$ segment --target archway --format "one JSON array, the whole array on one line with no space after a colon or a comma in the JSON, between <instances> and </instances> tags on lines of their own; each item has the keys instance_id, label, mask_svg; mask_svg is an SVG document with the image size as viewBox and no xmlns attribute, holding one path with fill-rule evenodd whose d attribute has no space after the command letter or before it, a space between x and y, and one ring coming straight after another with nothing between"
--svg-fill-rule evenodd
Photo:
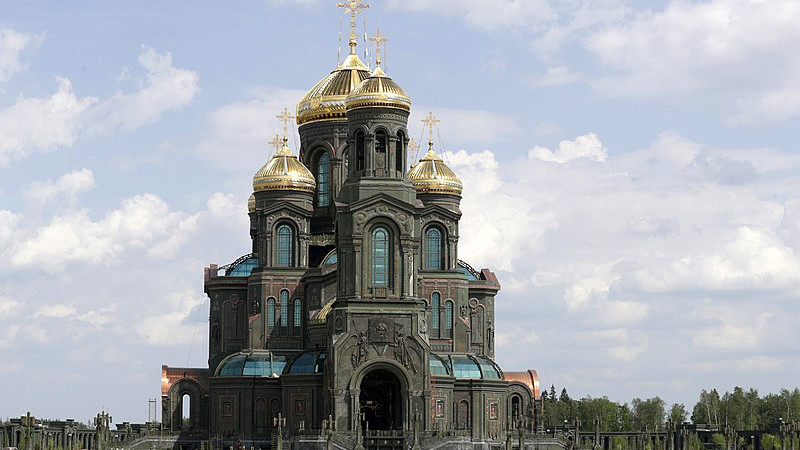
<instances>
[{"instance_id":1,"label":"archway","mask_svg":"<svg viewBox=\"0 0 800 450\"><path fill-rule=\"evenodd\" d=\"M362 427L372 430L379 430L402 429L403 423L402 405L403 401L400 381L394 374L387 370L377 369L366 374L361 381L359 402L362 422Z\"/></svg>"}]
</instances>

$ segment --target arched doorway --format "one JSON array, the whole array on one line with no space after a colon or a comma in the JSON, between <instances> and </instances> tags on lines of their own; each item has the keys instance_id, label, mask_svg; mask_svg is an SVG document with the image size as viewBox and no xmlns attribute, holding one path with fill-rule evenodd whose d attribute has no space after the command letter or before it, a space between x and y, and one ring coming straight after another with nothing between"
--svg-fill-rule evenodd
<instances>
[{"instance_id":1,"label":"arched doorway","mask_svg":"<svg viewBox=\"0 0 800 450\"><path fill-rule=\"evenodd\" d=\"M366 374L361 382L359 402L361 415L362 427L372 430L379 430L402 429L403 425L401 384L398 378L388 370L378 369Z\"/></svg>"}]
</instances>

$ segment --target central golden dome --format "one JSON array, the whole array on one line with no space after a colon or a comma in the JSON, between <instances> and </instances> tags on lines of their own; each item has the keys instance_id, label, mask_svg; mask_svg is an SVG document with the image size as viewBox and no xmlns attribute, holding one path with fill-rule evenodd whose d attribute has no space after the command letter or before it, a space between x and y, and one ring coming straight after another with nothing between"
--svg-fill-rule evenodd
<instances>
[{"instance_id":1,"label":"central golden dome","mask_svg":"<svg viewBox=\"0 0 800 450\"><path fill-rule=\"evenodd\" d=\"M345 100L349 92L370 76L369 68L352 52L339 67L312 87L298 103L296 116L298 125L311 122L325 120L345 120Z\"/></svg>"},{"instance_id":2,"label":"central golden dome","mask_svg":"<svg viewBox=\"0 0 800 450\"><path fill-rule=\"evenodd\" d=\"M253 179L253 189L255 192L271 190L294 190L299 191L314 192L316 188L316 182L314 177L305 165L297 159L284 142L283 148L276 153L255 175Z\"/></svg>"},{"instance_id":3,"label":"central golden dome","mask_svg":"<svg viewBox=\"0 0 800 450\"><path fill-rule=\"evenodd\" d=\"M411 107L411 102L409 97L400 86L396 83L378 66L369 77L363 81L349 93L345 100L346 108L351 109L362 107L395 107L409 111Z\"/></svg>"},{"instance_id":4,"label":"central golden dome","mask_svg":"<svg viewBox=\"0 0 800 450\"><path fill-rule=\"evenodd\" d=\"M451 168L444 163L441 157L436 154L431 145L428 151L412 169L408 172L408 178L415 187L418 193L434 193L443 194L460 195L463 189L463 185L461 181Z\"/></svg>"}]
</instances>

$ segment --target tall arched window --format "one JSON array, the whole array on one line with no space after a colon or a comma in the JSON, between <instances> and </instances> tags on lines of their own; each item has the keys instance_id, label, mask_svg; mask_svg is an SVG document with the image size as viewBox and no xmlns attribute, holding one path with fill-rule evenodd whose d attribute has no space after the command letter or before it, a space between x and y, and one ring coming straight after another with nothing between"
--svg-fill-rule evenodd
<instances>
[{"instance_id":1,"label":"tall arched window","mask_svg":"<svg viewBox=\"0 0 800 450\"><path fill-rule=\"evenodd\" d=\"M397 138L396 153L395 155L396 159L395 170L402 172L405 170L405 159L404 155L405 145L405 135L401 132L397 132Z\"/></svg>"},{"instance_id":2,"label":"tall arched window","mask_svg":"<svg viewBox=\"0 0 800 450\"><path fill-rule=\"evenodd\" d=\"M330 158L327 153L323 153L318 162L317 173L317 206L328 206L330 203Z\"/></svg>"},{"instance_id":3,"label":"tall arched window","mask_svg":"<svg viewBox=\"0 0 800 450\"><path fill-rule=\"evenodd\" d=\"M295 328L298 329L301 327L302 321L302 311L301 300L298 298L294 299L293 323Z\"/></svg>"},{"instance_id":4,"label":"tall arched window","mask_svg":"<svg viewBox=\"0 0 800 450\"><path fill-rule=\"evenodd\" d=\"M438 331L440 324L440 309L441 305L440 294L436 292L432 294L432 299L431 303L432 307L432 328L434 331Z\"/></svg>"},{"instance_id":5,"label":"tall arched window","mask_svg":"<svg viewBox=\"0 0 800 450\"><path fill-rule=\"evenodd\" d=\"M445 302L444 319L444 323L445 335L450 336L452 332L453 322L453 302L449 300Z\"/></svg>"},{"instance_id":6,"label":"tall arched window","mask_svg":"<svg viewBox=\"0 0 800 450\"><path fill-rule=\"evenodd\" d=\"M360 131L355 134L356 152L356 165L355 169L359 171L364 170L365 166L365 137L363 132Z\"/></svg>"},{"instance_id":7,"label":"tall arched window","mask_svg":"<svg viewBox=\"0 0 800 450\"><path fill-rule=\"evenodd\" d=\"M387 136L384 130L378 130L375 135L375 149L376 153L381 153L385 154L387 147Z\"/></svg>"},{"instance_id":8,"label":"tall arched window","mask_svg":"<svg viewBox=\"0 0 800 450\"><path fill-rule=\"evenodd\" d=\"M277 249L276 253L277 257L277 266L284 267L293 267L293 232L292 227L286 224L280 224L277 229Z\"/></svg>"},{"instance_id":9,"label":"tall arched window","mask_svg":"<svg viewBox=\"0 0 800 450\"><path fill-rule=\"evenodd\" d=\"M288 320L289 298L289 292L286 290L282 290L280 294L280 326L285 327L288 325Z\"/></svg>"},{"instance_id":10,"label":"tall arched window","mask_svg":"<svg viewBox=\"0 0 800 450\"><path fill-rule=\"evenodd\" d=\"M386 287L389 285L390 271L389 231L383 227L377 227L372 231L371 248L371 266L372 286L381 287Z\"/></svg>"},{"instance_id":11,"label":"tall arched window","mask_svg":"<svg viewBox=\"0 0 800 450\"><path fill-rule=\"evenodd\" d=\"M431 227L426 231L425 242L425 267L428 269L444 269L443 258L442 233L437 227Z\"/></svg>"},{"instance_id":12,"label":"tall arched window","mask_svg":"<svg viewBox=\"0 0 800 450\"><path fill-rule=\"evenodd\" d=\"M275 317L276 303L274 298L270 297L267 302L267 326L271 327L275 325Z\"/></svg>"}]
</instances>

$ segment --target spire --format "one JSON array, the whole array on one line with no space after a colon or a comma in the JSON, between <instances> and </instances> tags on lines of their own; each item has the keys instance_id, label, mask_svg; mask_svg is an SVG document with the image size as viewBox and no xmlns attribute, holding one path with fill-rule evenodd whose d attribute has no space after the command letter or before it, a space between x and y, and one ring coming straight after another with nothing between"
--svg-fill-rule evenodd
<instances>
[{"instance_id":1,"label":"spire","mask_svg":"<svg viewBox=\"0 0 800 450\"><path fill-rule=\"evenodd\" d=\"M378 27L376 34L368 39L375 44L376 67L380 67L381 63L381 48L386 41L387 43L389 39L382 34L381 33Z\"/></svg>"},{"instance_id":2,"label":"spire","mask_svg":"<svg viewBox=\"0 0 800 450\"><path fill-rule=\"evenodd\" d=\"M433 127L441 121L433 115L432 111L429 111L428 115L422 119L423 123L428 126L429 130L429 153L433 150Z\"/></svg>"},{"instance_id":3,"label":"spire","mask_svg":"<svg viewBox=\"0 0 800 450\"><path fill-rule=\"evenodd\" d=\"M337 7L344 8L345 14L350 14L350 25L351 31L349 44L350 48L350 55L356 55L357 37L356 31L357 27L357 23L356 16L360 13L362 9L366 9L370 6L362 1L364 0L347 0L349 1L337 3Z\"/></svg>"}]
</instances>

